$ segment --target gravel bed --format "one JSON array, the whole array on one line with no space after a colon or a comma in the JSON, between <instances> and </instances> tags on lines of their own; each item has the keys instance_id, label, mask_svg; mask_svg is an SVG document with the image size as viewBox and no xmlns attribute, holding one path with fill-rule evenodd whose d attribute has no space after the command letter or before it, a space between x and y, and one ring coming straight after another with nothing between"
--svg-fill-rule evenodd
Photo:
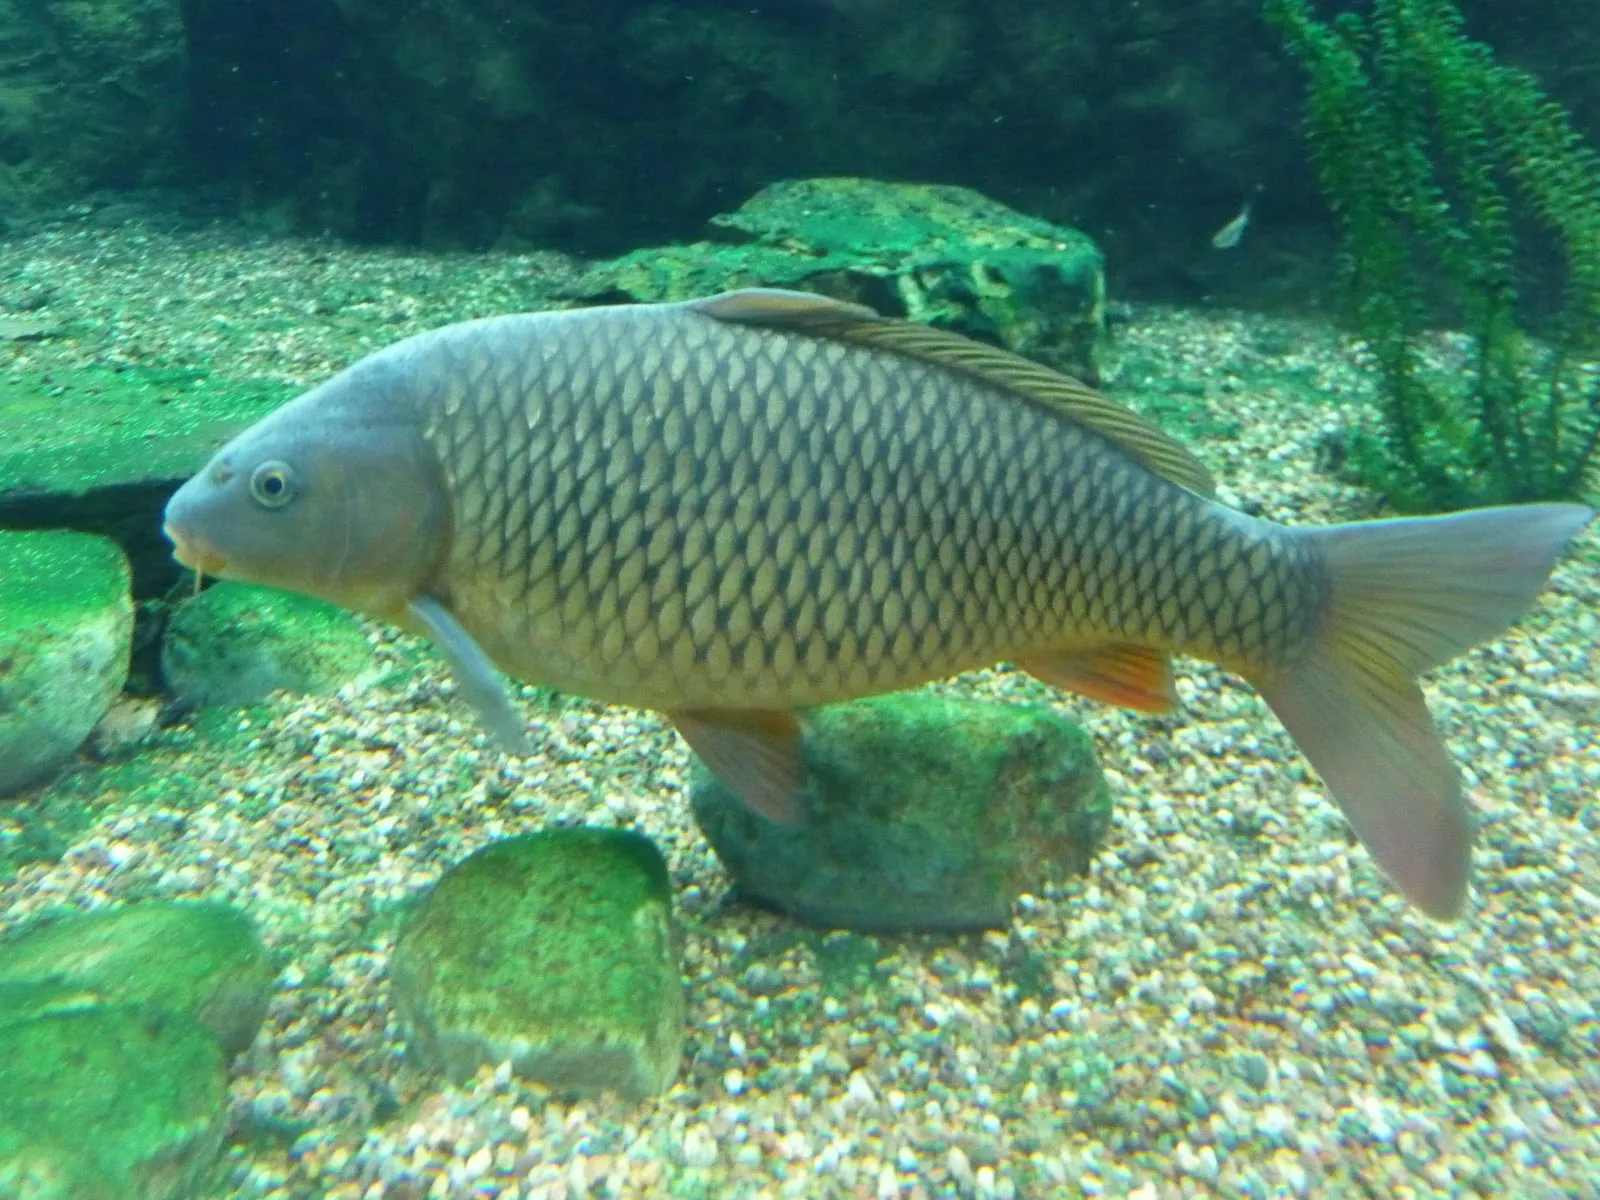
<instances>
[{"instance_id":1,"label":"gravel bed","mask_svg":"<svg viewBox=\"0 0 1600 1200\"><path fill-rule=\"evenodd\" d=\"M512 761L490 747L440 667L413 672L402 686L322 699L285 698L214 722L226 736L169 729L133 763L102 768L101 816L57 864L30 866L0 888L0 932L53 904L89 908L152 895L223 899L250 911L284 963L265 1029L233 1071L229 1194L244 1197L1040 1197L1600 1196L1600 805L1600 536L1589 530L1523 626L1433 675L1427 692L1481 817L1475 896L1468 917L1448 927L1416 915L1384 884L1261 701L1215 667L1180 662L1181 714L1148 720L1057 694L1012 671L977 672L950 687L1055 703L1095 737L1118 799L1109 843L1086 878L1061 878L1020 901L1009 929L984 935L877 937L810 933L728 902L726 878L687 813L684 746L652 715L585 704L527 705L537 751ZM407 1063L385 973L397 911L452 863L491 840L559 821L641 828L668 856L684 926L690 1031L680 1081L658 1102L566 1104L497 1070L452 1088ZM538 305L577 265L553 255L454 256L367 249L93 207L0 245L0 309L63 322L70 336L0 345L0 365L139 361L312 383L364 351L450 318ZM1349 339L1314 321L1132 306L1109 354L1105 386L1162 415L1176 393L1190 405L1175 425L1246 509L1293 523L1348 519L1374 512L1370 498L1316 470L1320 446L1370 387ZM397 655L401 635L371 628L380 655Z\"/></svg>"}]
</instances>

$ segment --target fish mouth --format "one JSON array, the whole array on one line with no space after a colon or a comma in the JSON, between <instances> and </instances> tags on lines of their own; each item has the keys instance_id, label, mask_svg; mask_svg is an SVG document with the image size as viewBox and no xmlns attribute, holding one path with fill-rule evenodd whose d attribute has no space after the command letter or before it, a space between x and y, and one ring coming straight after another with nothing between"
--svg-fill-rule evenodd
<instances>
[{"instance_id":1,"label":"fish mouth","mask_svg":"<svg viewBox=\"0 0 1600 1200\"><path fill-rule=\"evenodd\" d=\"M218 576L227 568L226 560L202 540L175 528L170 521L163 524L163 533L174 545L173 557L182 565L197 572L197 583L206 576Z\"/></svg>"}]
</instances>

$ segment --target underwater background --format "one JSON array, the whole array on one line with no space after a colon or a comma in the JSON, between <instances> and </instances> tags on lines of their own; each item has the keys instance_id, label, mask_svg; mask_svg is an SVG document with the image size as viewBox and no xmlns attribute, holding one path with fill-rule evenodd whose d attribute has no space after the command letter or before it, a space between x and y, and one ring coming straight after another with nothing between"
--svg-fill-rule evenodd
<instances>
[{"instance_id":1,"label":"underwater background","mask_svg":"<svg viewBox=\"0 0 1600 1200\"><path fill-rule=\"evenodd\" d=\"M776 834L725 796L662 717L522 686L530 752L503 754L426 642L309 600L182 571L160 529L165 501L229 436L367 353L444 323L497 313L683 298L754 285L808 289L1002 345L1098 386L1190 447L1241 510L1296 527L1517 500L1595 501L1600 379L1600 13L1588 1L1012 0L0 0L0 1197L777 1197L1600 1196L1600 533L1580 534L1529 616L1424 681L1479 824L1471 905L1459 922L1431 922L1385 881L1265 704L1220 667L1180 658L1177 713L1144 717L1057 691L1004 664L911 694L846 706L806 760L821 781L809 833Z\"/></svg>"}]
</instances>

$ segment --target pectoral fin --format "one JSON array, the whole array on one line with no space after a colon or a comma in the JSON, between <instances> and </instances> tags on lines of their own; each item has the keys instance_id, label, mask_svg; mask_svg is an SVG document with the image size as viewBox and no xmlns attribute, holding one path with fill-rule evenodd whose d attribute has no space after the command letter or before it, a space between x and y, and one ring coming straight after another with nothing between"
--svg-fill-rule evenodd
<instances>
[{"instance_id":1,"label":"pectoral fin","mask_svg":"<svg viewBox=\"0 0 1600 1200\"><path fill-rule=\"evenodd\" d=\"M700 710L667 714L671 721L706 766L753 810L779 824L793 824L801 818L798 802L800 726L793 712L771 710Z\"/></svg>"},{"instance_id":2,"label":"pectoral fin","mask_svg":"<svg viewBox=\"0 0 1600 1200\"><path fill-rule=\"evenodd\" d=\"M481 648L442 603L432 597L422 596L411 600L406 614L426 633L449 664L461 693L505 751L515 754L526 754L529 750L524 721L515 708L503 679Z\"/></svg>"},{"instance_id":3,"label":"pectoral fin","mask_svg":"<svg viewBox=\"0 0 1600 1200\"><path fill-rule=\"evenodd\" d=\"M1077 649L1053 656L1034 656L1017 662L1020 667L1045 682L1107 704L1152 713L1170 712L1177 704L1170 656L1162 652L1128 643L1107 643Z\"/></svg>"}]
</instances>

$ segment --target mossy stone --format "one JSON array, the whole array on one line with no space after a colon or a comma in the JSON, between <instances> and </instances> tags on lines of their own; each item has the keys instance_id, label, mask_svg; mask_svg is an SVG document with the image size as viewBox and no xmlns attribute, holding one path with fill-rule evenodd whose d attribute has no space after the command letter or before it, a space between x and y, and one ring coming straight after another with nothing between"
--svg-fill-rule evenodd
<instances>
[{"instance_id":1,"label":"mossy stone","mask_svg":"<svg viewBox=\"0 0 1600 1200\"><path fill-rule=\"evenodd\" d=\"M749 286L797 288L867 305L886 315L927 323L995 343L1092 382L1097 377L1096 352L1105 327L1104 256L1084 233L1020 213L967 188L848 178L823 178L775 182L735 211L711 219L711 240L636 251L590 270L569 289L573 296L589 300L676 301Z\"/></svg>"},{"instance_id":2,"label":"mossy stone","mask_svg":"<svg viewBox=\"0 0 1600 1200\"><path fill-rule=\"evenodd\" d=\"M669 1087L680 1065L685 1008L666 866L654 843L632 831L586 828L552 829L491 844L448 871L403 922L389 970L397 1010L409 1031L411 1048L425 1065L442 1069L455 1081L467 1080L480 1065L511 1061L519 1075L562 1091L584 1094L610 1089L637 1100Z\"/></svg>"},{"instance_id":3,"label":"mossy stone","mask_svg":"<svg viewBox=\"0 0 1600 1200\"><path fill-rule=\"evenodd\" d=\"M180 1014L209 1030L229 1057L249 1047L264 1017L274 975L267 950L248 915L219 902L153 901L92 913L69 913L0 942L0 984L47 983L92 991L121 1003Z\"/></svg>"},{"instance_id":4,"label":"mossy stone","mask_svg":"<svg viewBox=\"0 0 1600 1200\"><path fill-rule=\"evenodd\" d=\"M60 531L0 532L0 796L44 779L77 750L120 692L127 678L133 623L129 562L114 542L96 536Z\"/></svg>"},{"instance_id":5,"label":"mossy stone","mask_svg":"<svg viewBox=\"0 0 1600 1200\"><path fill-rule=\"evenodd\" d=\"M207 1030L168 1010L107 1001L93 993L57 984L0 984L0 1196L48 1200L176 1200L197 1195L218 1156L226 1123L226 1074L222 1050Z\"/></svg>"},{"instance_id":6,"label":"mossy stone","mask_svg":"<svg viewBox=\"0 0 1600 1200\"><path fill-rule=\"evenodd\" d=\"M371 681L381 672L362 623L349 612L303 595L226 581L218 583L181 604L168 619L160 658L166 686L179 700L189 705L235 707L258 701L278 690L309 694L332 694L347 684Z\"/></svg>"},{"instance_id":7,"label":"mossy stone","mask_svg":"<svg viewBox=\"0 0 1600 1200\"><path fill-rule=\"evenodd\" d=\"M162 532L162 513L167 499L184 480L200 469L219 446L291 397L294 389L278 381L217 378L202 364L187 361L181 369L128 366L16 367L0 373L0 525L15 530L64 528L107 535L123 547L131 561L137 598L161 597L178 579L181 571Z\"/></svg>"},{"instance_id":8,"label":"mossy stone","mask_svg":"<svg viewBox=\"0 0 1600 1200\"><path fill-rule=\"evenodd\" d=\"M699 825L746 898L818 925L862 930L986 928L1006 925L1015 896L1063 872L1085 870L1109 823L1112 802L1091 741L1082 730L1047 708L910 691L820 708L812 712L802 741L801 822L782 827L751 811L697 760L692 778L691 805Z\"/></svg>"}]
</instances>

